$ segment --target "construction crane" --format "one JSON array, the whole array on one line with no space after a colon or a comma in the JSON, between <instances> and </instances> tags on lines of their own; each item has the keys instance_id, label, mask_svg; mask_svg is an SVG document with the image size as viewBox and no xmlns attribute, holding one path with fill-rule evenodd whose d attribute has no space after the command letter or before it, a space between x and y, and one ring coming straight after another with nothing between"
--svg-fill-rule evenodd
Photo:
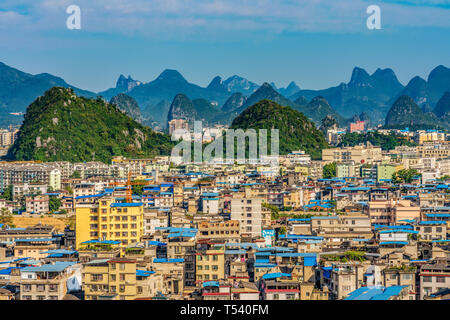
<instances>
[{"instance_id":1,"label":"construction crane","mask_svg":"<svg viewBox=\"0 0 450 320\"><path fill-rule=\"evenodd\" d=\"M126 186L126 193L125 202L127 203L131 203L132 201L132 186L137 185L147 185L148 183L149 182L137 181L132 182L131 179L131 172L129 172L127 182L112 182L108 184L111 186Z\"/></svg>"}]
</instances>

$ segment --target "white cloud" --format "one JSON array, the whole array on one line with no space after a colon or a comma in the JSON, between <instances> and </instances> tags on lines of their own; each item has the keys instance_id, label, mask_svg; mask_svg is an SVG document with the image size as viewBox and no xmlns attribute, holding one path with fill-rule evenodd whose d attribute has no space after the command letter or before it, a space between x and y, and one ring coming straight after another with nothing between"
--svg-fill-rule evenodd
<instances>
[{"instance_id":1,"label":"white cloud","mask_svg":"<svg viewBox=\"0 0 450 320\"><path fill-rule=\"evenodd\" d=\"M365 32L366 9L369 4L378 4L381 8L383 29L402 27L433 27L450 28L450 10L438 7L446 4L450 1L432 0L428 2L436 6L421 6L426 2L419 0L414 3L420 6L402 5L402 2L414 2L414 0L400 0L380 1L354 0L337 1L333 0L126 0L5 0L4 6L9 16L0 20L0 24L4 29L8 19L22 19L17 28L25 28L27 24L40 31L45 30L51 31L60 28L65 28L66 7L72 4L80 5L82 12L82 29L88 32L138 34L162 38L171 38L228 32L250 32L259 31L275 34L285 31L290 32L302 31L311 32L347 32L352 33ZM26 15L17 12L14 17L15 8L28 8Z\"/></svg>"}]
</instances>

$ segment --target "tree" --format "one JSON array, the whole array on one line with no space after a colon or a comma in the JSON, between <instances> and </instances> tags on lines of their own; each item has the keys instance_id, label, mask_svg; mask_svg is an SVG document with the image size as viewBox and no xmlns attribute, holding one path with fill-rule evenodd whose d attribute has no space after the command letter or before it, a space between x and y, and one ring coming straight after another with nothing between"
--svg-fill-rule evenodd
<instances>
[{"instance_id":1,"label":"tree","mask_svg":"<svg viewBox=\"0 0 450 320\"><path fill-rule=\"evenodd\" d=\"M420 175L418 171L415 169L403 169L398 171L393 174L392 178L395 183L411 183L414 176L418 176Z\"/></svg>"},{"instance_id":2,"label":"tree","mask_svg":"<svg viewBox=\"0 0 450 320\"><path fill-rule=\"evenodd\" d=\"M70 178L75 179L80 179L81 177L81 175L79 171L74 171L70 177Z\"/></svg>"},{"instance_id":3,"label":"tree","mask_svg":"<svg viewBox=\"0 0 450 320\"><path fill-rule=\"evenodd\" d=\"M143 193L143 189L145 185L144 184L149 182L145 180L136 180L132 182L140 183L138 184L132 185L132 192L133 194L141 196Z\"/></svg>"},{"instance_id":4,"label":"tree","mask_svg":"<svg viewBox=\"0 0 450 320\"><path fill-rule=\"evenodd\" d=\"M12 185L8 185L4 190L2 195L0 195L0 198L4 199L8 201L12 201L13 199L13 187Z\"/></svg>"},{"instance_id":5,"label":"tree","mask_svg":"<svg viewBox=\"0 0 450 320\"><path fill-rule=\"evenodd\" d=\"M266 208L271 210L271 220L275 220L279 219L280 216L278 207L271 205L267 203L263 203L262 206Z\"/></svg>"},{"instance_id":6,"label":"tree","mask_svg":"<svg viewBox=\"0 0 450 320\"><path fill-rule=\"evenodd\" d=\"M323 178L327 179L331 178L336 177L336 163L335 162L328 164L324 165L323 170Z\"/></svg>"},{"instance_id":7,"label":"tree","mask_svg":"<svg viewBox=\"0 0 450 320\"><path fill-rule=\"evenodd\" d=\"M15 227L15 225L13 223L14 220L13 219L12 215L8 209L4 208L2 208L0 212L0 224L4 224L9 226L11 227Z\"/></svg>"},{"instance_id":8,"label":"tree","mask_svg":"<svg viewBox=\"0 0 450 320\"><path fill-rule=\"evenodd\" d=\"M62 204L61 199L55 196L51 196L49 199L49 211L52 212L58 211Z\"/></svg>"},{"instance_id":9,"label":"tree","mask_svg":"<svg viewBox=\"0 0 450 320\"><path fill-rule=\"evenodd\" d=\"M69 194L73 195L73 191L71 187L70 186L66 186L65 189Z\"/></svg>"}]
</instances>

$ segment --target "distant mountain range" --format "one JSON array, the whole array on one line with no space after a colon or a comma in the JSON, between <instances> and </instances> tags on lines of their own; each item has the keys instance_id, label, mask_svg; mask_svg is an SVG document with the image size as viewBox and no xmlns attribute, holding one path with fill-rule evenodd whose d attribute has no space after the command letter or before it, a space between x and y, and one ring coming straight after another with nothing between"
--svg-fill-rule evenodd
<instances>
[{"instance_id":1,"label":"distant mountain range","mask_svg":"<svg viewBox=\"0 0 450 320\"><path fill-rule=\"evenodd\" d=\"M442 106L435 111L439 102L450 89L450 69L441 65L432 70L426 80L415 76L405 87L400 83L392 69L378 69L371 75L361 68L355 67L349 82L321 90L303 90L293 81L285 88L278 88L273 84L265 83L260 86L255 83L236 75L223 80L218 76L213 78L206 88L189 82L176 70L165 70L154 80L146 83L120 74L114 88L97 93L74 87L58 77L48 74L31 75L0 63L0 126L22 123L23 118L10 113L24 113L28 105L47 90L55 86L72 88L77 95L90 98L100 96L107 102L121 94L125 94L136 102L140 110L142 123L151 125L159 129L167 127L170 112L175 116L171 108L177 95L182 94L188 99L176 102L181 111L184 101L188 109L188 100L192 102L197 113L192 118L204 119L211 125L217 123L230 124L234 118L247 108L262 100L267 99L274 101L281 105L288 106L303 113L318 125L325 116L329 115L336 119L340 126L346 125L358 115L365 113L369 117L372 124L386 124L386 116L393 105L402 96L409 96L425 114L432 112L441 112ZM438 117L441 124L447 123L442 116Z\"/></svg>"},{"instance_id":2,"label":"distant mountain range","mask_svg":"<svg viewBox=\"0 0 450 320\"><path fill-rule=\"evenodd\" d=\"M10 124L20 124L23 120L23 116L11 115L11 113L24 113L27 107L39 96L43 95L45 91L53 87L58 86L68 88L72 88L77 95L88 97L96 97L95 93L77 88L67 83L61 78L45 73L34 75L20 71L5 64L0 62L0 126L6 126Z\"/></svg>"}]
</instances>

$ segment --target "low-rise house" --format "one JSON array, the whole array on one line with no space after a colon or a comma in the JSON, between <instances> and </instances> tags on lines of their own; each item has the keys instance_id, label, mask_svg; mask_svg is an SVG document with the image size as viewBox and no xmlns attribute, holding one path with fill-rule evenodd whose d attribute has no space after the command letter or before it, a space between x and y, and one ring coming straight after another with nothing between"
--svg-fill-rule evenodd
<instances>
[{"instance_id":1,"label":"low-rise house","mask_svg":"<svg viewBox=\"0 0 450 320\"><path fill-rule=\"evenodd\" d=\"M450 259L446 258L441 259L436 259L429 263L421 266L419 274L420 284L420 298L421 300L430 295L440 291L441 289L450 288Z\"/></svg>"},{"instance_id":2,"label":"low-rise house","mask_svg":"<svg viewBox=\"0 0 450 320\"><path fill-rule=\"evenodd\" d=\"M67 292L67 280L73 275L75 262L58 262L46 264L39 266L33 266L22 268L20 271L21 275L20 284L20 300L61 300Z\"/></svg>"},{"instance_id":3,"label":"low-rise house","mask_svg":"<svg viewBox=\"0 0 450 320\"><path fill-rule=\"evenodd\" d=\"M115 259L110 259L94 260L84 264L82 273L83 279L83 288L85 292L85 300L133 300L137 297L136 276L136 261L122 258L117 258Z\"/></svg>"}]
</instances>

